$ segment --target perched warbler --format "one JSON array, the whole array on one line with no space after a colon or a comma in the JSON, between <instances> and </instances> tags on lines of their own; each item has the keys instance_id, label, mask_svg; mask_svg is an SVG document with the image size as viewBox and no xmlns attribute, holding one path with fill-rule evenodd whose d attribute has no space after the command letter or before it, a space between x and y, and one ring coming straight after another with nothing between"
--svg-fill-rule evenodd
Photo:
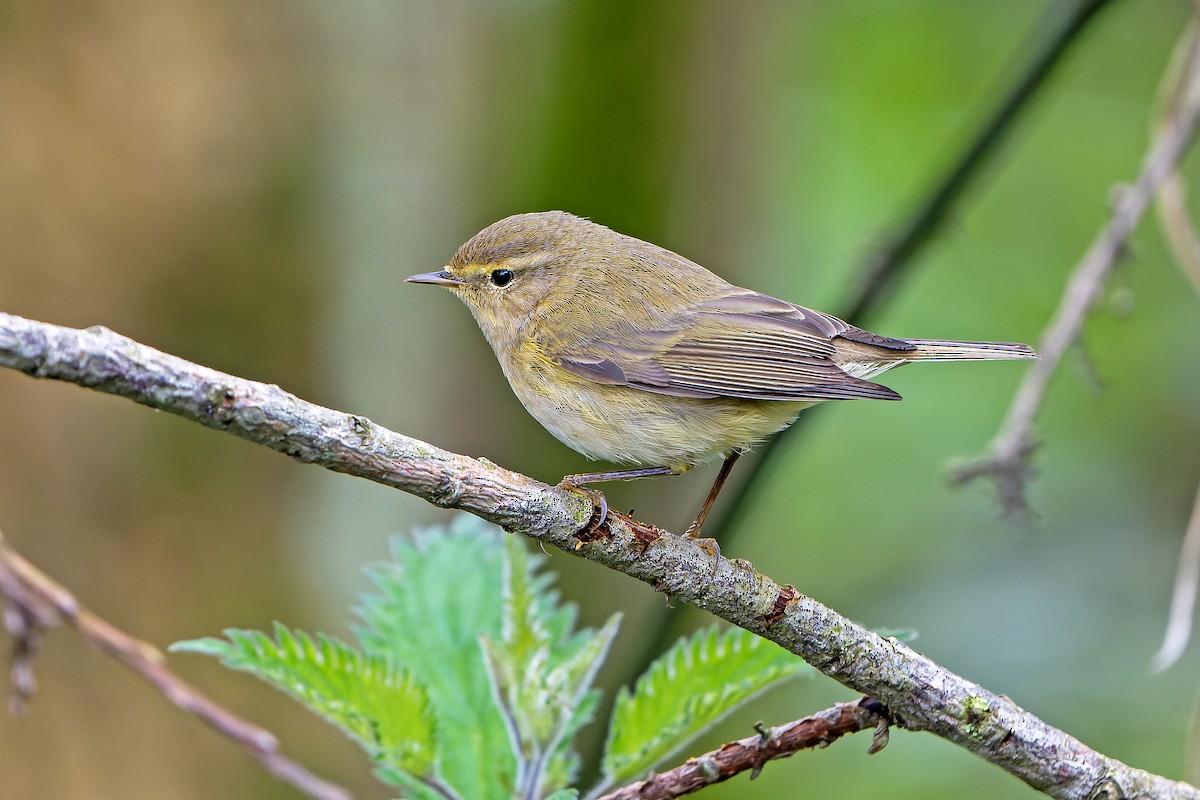
<instances>
[{"instance_id":1,"label":"perched warbler","mask_svg":"<svg viewBox=\"0 0 1200 800\"><path fill-rule=\"evenodd\" d=\"M860 398L899 400L900 394L866 379L911 361L1029 359L1037 356L1024 344L891 338L871 333L829 315L733 285L681 255L564 212L515 214L486 227L459 248L444 270L410 276L406 281L447 287L467 305L492 347L515 394L531 415L562 442L587 457L640 467L566 476L559 485L569 487L602 481L679 474L720 454L726 460L687 535L696 537L736 459L746 448L788 426L802 410L822 401Z\"/></svg>"}]
</instances>

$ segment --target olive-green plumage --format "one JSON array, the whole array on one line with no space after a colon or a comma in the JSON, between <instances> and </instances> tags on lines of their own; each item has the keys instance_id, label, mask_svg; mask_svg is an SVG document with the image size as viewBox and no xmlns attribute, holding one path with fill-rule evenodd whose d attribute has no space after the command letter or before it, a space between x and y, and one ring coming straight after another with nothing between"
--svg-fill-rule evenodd
<instances>
[{"instance_id":1,"label":"olive-green plumage","mask_svg":"<svg viewBox=\"0 0 1200 800\"><path fill-rule=\"evenodd\" d=\"M684 257L564 212L517 214L490 225L463 245L442 272L411 276L408 281L445 285L467 304L492 347L513 390L529 412L563 443L592 458L681 472L714 456L735 454L790 424L803 409L823 400L866 398L896 400L898 393L865 379L912 360L1031 359L1033 350L1018 344L894 339L871 334L837 318L733 285Z\"/></svg>"}]
</instances>

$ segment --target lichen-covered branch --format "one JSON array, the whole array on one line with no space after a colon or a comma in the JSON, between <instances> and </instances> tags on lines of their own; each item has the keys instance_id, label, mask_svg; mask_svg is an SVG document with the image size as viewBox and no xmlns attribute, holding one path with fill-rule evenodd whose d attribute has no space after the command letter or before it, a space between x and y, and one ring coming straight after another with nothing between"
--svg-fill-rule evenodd
<instances>
[{"instance_id":1,"label":"lichen-covered branch","mask_svg":"<svg viewBox=\"0 0 1200 800\"><path fill-rule=\"evenodd\" d=\"M238 717L203 694L169 670L161 653L151 645L127 634L83 607L69 591L32 565L12 549L0 534L0 596L5 602L5 623L14 643L11 674L14 690L12 707L19 712L33 691L31 658L42 630L62 622L75 629L84 640L101 651L117 659L150 683L176 706L200 718L227 737L237 742L271 774L288 783L315 800L350 800L350 794L342 788L317 777L281 752L278 741L271 733Z\"/></svg>"},{"instance_id":2,"label":"lichen-covered branch","mask_svg":"<svg viewBox=\"0 0 1200 800\"><path fill-rule=\"evenodd\" d=\"M1052 796L1077 800L1100 797L1200 798L1196 788L1127 766L1097 752L1017 706L1014 702L945 669L897 640L883 638L786 585L780 585L745 561L725 559L694 542L613 512L597 527L592 502L580 493L555 488L481 460L455 454L379 426L365 418L308 403L275 386L242 379L163 353L102 328L74 330L0 313L0 364L39 378L64 380L126 398L239 436L302 460L398 488L442 506L463 509L506 528L619 571L777 643L851 689L879 700L902 727L934 733L967 749Z\"/></svg>"}]
</instances>

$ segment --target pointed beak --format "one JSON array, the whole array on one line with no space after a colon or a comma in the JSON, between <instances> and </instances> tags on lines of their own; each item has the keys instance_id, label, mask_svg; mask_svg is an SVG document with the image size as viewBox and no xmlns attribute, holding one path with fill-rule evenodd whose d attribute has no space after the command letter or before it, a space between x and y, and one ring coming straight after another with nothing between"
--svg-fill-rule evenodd
<instances>
[{"instance_id":1,"label":"pointed beak","mask_svg":"<svg viewBox=\"0 0 1200 800\"><path fill-rule=\"evenodd\" d=\"M423 273L410 276L405 279L406 282L444 286L453 288L464 285L466 283L443 269L442 271Z\"/></svg>"}]
</instances>

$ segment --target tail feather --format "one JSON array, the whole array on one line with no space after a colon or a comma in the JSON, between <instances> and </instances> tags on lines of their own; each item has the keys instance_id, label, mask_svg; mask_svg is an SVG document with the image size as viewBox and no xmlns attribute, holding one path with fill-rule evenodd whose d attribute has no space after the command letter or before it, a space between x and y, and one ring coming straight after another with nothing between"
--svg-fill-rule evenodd
<instances>
[{"instance_id":1,"label":"tail feather","mask_svg":"<svg viewBox=\"0 0 1200 800\"><path fill-rule=\"evenodd\" d=\"M880 344L863 342L860 336L856 339L835 339L834 360L843 371L854 377L867 380L897 366L916 361L957 361L1037 359L1037 354L1031 347L1018 343L917 339L896 339Z\"/></svg>"},{"instance_id":2,"label":"tail feather","mask_svg":"<svg viewBox=\"0 0 1200 800\"><path fill-rule=\"evenodd\" d=\"M1025 344L1001 342L981 342L946 340L916 339L906 339L905 342L914 346L915 350L906 351L901 354L905 361L932 360L954 361L965 360L1005 360L1036 359L1038 356L1032 348Z\"/></svg>"}]
</instances>

